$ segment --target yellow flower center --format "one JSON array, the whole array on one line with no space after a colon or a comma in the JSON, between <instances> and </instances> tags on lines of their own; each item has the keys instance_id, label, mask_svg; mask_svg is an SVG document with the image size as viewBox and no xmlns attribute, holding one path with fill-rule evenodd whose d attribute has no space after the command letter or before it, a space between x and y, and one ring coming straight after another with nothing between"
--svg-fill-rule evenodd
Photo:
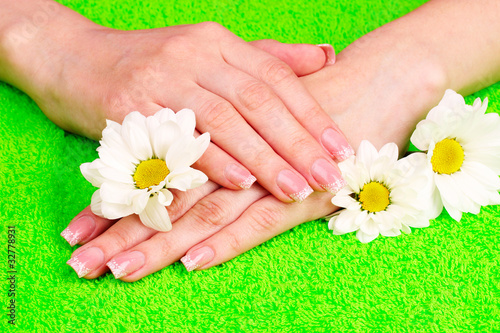
<instances>
[{"instance_id":1,"label":"yellow flower center","mask_svg":"<svg viewBox=\"0 0 500 333\"><path fill-rule=\"evenodd\" d=\"M440 174L451 174L458 171L461 167L464 161L464 151L461 145L454 139L444 139L436 144L433 151L433 155L431 159L431 163L433 168L433 171Z\"/></svg>"},{"instance_id":2,"label":"yellow flower center","mask_svg":"<svg viewBox=\"0 0 500 333\"><path fill-rule=\"evenodd\" d=\"M166 177L170 172L167 166L165 161L157 158L153 158L142 162L138 165L134 174L133 178L137 187L141 189L149 188L157 185L161 183Z\"/></svg>"},{"instance_id":3,"label":"yellow flower center","mask_svg":"<svg viewBox=\"0 0 500 333\"><path fill-rule=\"evenodd\" d=\"M378 182L371 182L364 185L360 192L358 196L358 201L362 204L362 209L366 210L370 212L377 212L385 210L390 203L390 199L389 198L390 192L388 188L382 184Z\"/></svg>"}]
</instances>

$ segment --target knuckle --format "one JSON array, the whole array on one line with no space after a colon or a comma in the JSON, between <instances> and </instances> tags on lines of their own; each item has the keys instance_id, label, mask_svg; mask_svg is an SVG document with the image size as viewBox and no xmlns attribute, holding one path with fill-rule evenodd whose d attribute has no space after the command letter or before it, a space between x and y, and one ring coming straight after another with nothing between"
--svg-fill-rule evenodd
<instances>
[{"instance_id":1,"label":"knuckle","mask_svg":"<svg viewBox=\"0 0 500 333\"><path fill-rule=\"evenodd\" d=\"M242 105L249 110L253 110L264 109L268 111L272 109L272 102L275 98L274 94L265 84L258 82L254 82L246 85L242 88L237 91L237 96L239 96L239 100Z\"/></svg>"},{"instance_id":2,"label":"knuckle","mask_svg":"<svg viewBox=\"0 0 500 333\"><path fill-rule=\"evenodd\" d=\"M312 141L311 141L309 136L305 133L296 132L288 136L288 138L289 146L296 152L310 152L312 151L311 147Z\"/></svg>"},{"instance_id":3,"label":"knuckle","mask_svg":"<svg viewBox=\"0 0 500 333\"><path fill-rule=\"evenodd\" d=\"M181 193L183 197L179 197L178 193L173 193L174 197L173 201L172 201L171 205L167 206L166 208L172 221L173 222L180 218L191 207L190 202L192 202L192 195L189 190Z\"/></svg>"},{"instance_id":4,"label":"knuckle","mask_svg":"<svg viewBox=\"0 0 500 333\"><path fill-rule=\"evenodd\" d=\"M161 46L159 50L160 55L163 59L166 57L178 59L184 59L191 55L196 54L197 46L191 36L187 35L178 34L169 37Z\"/></svg>"},{"instance_id":5,"label":"knuckle","mask_svg":"<svg viewBox=\"0 0 500 333\"><path fill-rule=\"evenodd\" d=\"M211 230L215 228L217 229L221 226L225 225L227 221L229 213L230 204L219 198L213 198L202 200L192 209L192 213L196 221L204 228Z\"/></svg>"},{"instance_id":6,"label":"knuckle","mask_svg":"<svg viewBox=\"0 0 500 333\"><path fill-rule=\"evenodd\" d=\"M124 230L116 230L110 229L107 233L107 239L106 244L112 243L113 244L115 248L122 249L128 248L132 241L127 232L124 232Z\"/></svg>"},{"instance_id":7,"label":"knuckle","mask_svg":"<svg viewBox=\"0 0 500 333\"><path fill-rule=\"evenodd\" d=\"M257 232L274 231L284 218L284 214L283 209L276 207L259 207L255 208L251 217L250 227Z\"/></svg>"},{"instance_id":8,"label":"knuckle","mask_svg":"<svg viewBox=\"0 0 500 333\"><path fill-rule=\"evenodd\" d=\"M218 132L227 130L236 126L237 113L228 102L224 101L206 102L200 109L200 114L202 115L199 122L207 127L207 131L214 131Z\"/></svg>"},{"instance_id":9,"label":"knuckle","mask_svg":"<svg viewBox=\"0 0 500 333\"><path fill-rule=\"evenodd\" d=\"M205 22L197 23L195 26L200 29L200 31L204 33L204 34L209 33L216 33L224 31L224 33L227 29L219 23L211 21L207 21Z\"/></svg>"},{"instance_id":10,"label":"knuckle","mask_svg":"<svg viewBox=\"0 0 500 333\"><path fill-rule=\"evenodd\" d=\"M161 257L159 258L163 258L171 256L173 251L172 244L172 243L163 238L164 234L159 234L159 239L158 237L157 241L159 248L157 253Z\"/></svg>"},{"instance_id":11,"label":"knuckle","mask_svg":"<svg viewBox=\"0 0 500 333\"><path fill-rule=\"evenodd\" d=\"M244 252L243 243L239 235L228 231L225 236L226 236L226 242L230 250L234 253L240 253Z\"/></svg>"},{"instance_id":12,"label":"knuckle","mask_svg":"<svg viewBox=\"0 0 500 333\"><path fill-rule=\"evenodd\" d=\"M287 80L290 80L296 77L292 69L285 63L277 59L271 59L267 64L262 67L262 71L261 76L265 82L272 85L276 85L281 83Z\"/></svg>"}]
</instances>

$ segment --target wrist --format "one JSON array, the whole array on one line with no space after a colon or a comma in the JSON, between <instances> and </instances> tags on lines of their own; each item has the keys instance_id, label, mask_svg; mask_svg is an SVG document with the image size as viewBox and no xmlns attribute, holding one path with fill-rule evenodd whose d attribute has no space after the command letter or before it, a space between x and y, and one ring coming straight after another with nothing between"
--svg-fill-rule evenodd
<instances>
[{"instance_id":1,"label":"wrist","mask_svg":"<svg viewBox=\"0 0 500 333\"><path fill-rule=\"evenodd\" d=\"M20 89L36 100L38 96L44 93L44 87L49 86L56 76L62 65L62 58L69 41L83 29L95 25L75 12L51 0L20 0L7 5L6 12L11 19L5 19L0 26L0 79Z\"/></svg>"},{"instance_id":2,"label":"wrist","mask_svg":"<svg viewBox=\"0 0 500 333\"><path fill-rule=\"evenodd\" d=\"M305 83L324 110L337 122L348 138L352 146L356 148L362 139L368 139L379 148L387 142L396 142L402 151L405 148L411 134L419 120L423 119L429 110L439 102L448 86L449 79L444 66L440 63L439 58L433 56L430 48L411 38L402 36L399 32L394 32L383 27L356 41L337 55L337 62L308 77L304 77Z\"/></svg>"},{"instance_id":3,"label":"wrist","mask_svg":"<svg viewBox=\"0 0 500 333\"><path fill-rule=\"evenodd\" d=\"M357 40L337 55L336 65L326 67L322 70L306 78L314 80L320 76L325 85L313 92L314 96L328 105L334 104L334 100L344 93L348 93L347 89L357 88L359 98L363 98L367 95L376 93L379 97L388 96L398 96L402 99L409 100L418 107L412 108L412 114L415 119L423 117L434 103L439 101L450 84L450 76L440 58L433 54L432 49L424 43L396 31L382 27Z\"/></svg>"}]
</instances>

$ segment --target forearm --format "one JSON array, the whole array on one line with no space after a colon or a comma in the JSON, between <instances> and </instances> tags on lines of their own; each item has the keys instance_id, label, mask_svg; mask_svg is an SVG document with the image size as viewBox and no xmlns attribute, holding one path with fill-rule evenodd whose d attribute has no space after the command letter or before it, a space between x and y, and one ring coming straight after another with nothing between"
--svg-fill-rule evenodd
<instances>
[{"instance_id":1,"label":"forearm","mask_svg":"<svg viewBox=\"0 0 500 333\"><path fill-rule=\"evenodd\" d=\"M446 89L451 88L462 94L466 95L500 81L500 22L496 21L500 14L500 4L495 0L473 1L451 0L433 0L413 12L379 28L357 40L338 54L336 64L304 78L305 83L318 101L337 122L350 139L354 148L363 139L370 139L379 149L385 142L396 141L403 150L417 122L442 98Z\"/></svg>"},{"instance_id":2,"label":"forearm","mask_svg":"<svg viewBox=\"0 0 500 333\"><path fill-rule=\"evenodd\" d=\"M0 0L0 48L0 79L24 91L34 98L40 93L40 86L48 83L47 80L54 77L51 66L57 53L57 47L61 48L61 43L56 43L55 39L62 39L67 38L75 31L71 30L92 23L77 13L51 0Z\"/></svg>"},{"instance_id":3,"label":"forearm","mask_svg":"<svg viewBox=\"0 0 500 333\"><path fill-rule=\"evenodd\" d=\"M433 0L406 16L390 24L386 27L397 31L405 38L413 38L415 43L432 51L447 77L449 87L464 94L468 94L490 85L500 80L500 2L496 0L470 1L465 0Z\"/></svg>"}]
</instances>

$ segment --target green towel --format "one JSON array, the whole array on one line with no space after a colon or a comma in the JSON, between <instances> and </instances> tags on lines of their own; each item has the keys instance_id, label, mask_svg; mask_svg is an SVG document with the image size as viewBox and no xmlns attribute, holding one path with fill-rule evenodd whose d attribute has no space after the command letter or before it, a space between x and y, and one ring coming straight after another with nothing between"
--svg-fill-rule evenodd
<instances>
[{"instance_id":1,"label":"green towel","mask_svg":"<svg viewBox=\"0 0 500 333\"><path fill-rule=\"evenodd\" d=\"M177 263L135 283L123 283L109 274L94 280L79 279L66 263L73 250L59 234L76 214L88 204L94 189L80 174L79 165L96 159L96 142L64 132L48 120L29 97L8 85L0 83L0 148L1 266L5 278L1 279L1 331L36 332L180 332L267 331L271 332L352 331L408 332L437 331L499 331L499 206L484 207L477 216L466 213L459 224L444 213L427 228L413 230L411 234L393 238L380 237L371 243L362 245L353 234L333 236L324 221L315 221L301 225L224 264L206 271L188 273L181 264ZM102 25L123 29L140 29L209 21L218 22L246 40L272 38L291 43L332 43L339 51L364 34L418 7L424 0L396 1L372 0L313 1L243 0L159 1L65 0L63 3ZM477 97L490 99L489 112L500 112L500 85L496 84L465 99L470 103ZM9 234L15 241L15 263L8 261ZM11 300L15 300L16 326L8 324Z\"/></svg>"}]
</instances>

